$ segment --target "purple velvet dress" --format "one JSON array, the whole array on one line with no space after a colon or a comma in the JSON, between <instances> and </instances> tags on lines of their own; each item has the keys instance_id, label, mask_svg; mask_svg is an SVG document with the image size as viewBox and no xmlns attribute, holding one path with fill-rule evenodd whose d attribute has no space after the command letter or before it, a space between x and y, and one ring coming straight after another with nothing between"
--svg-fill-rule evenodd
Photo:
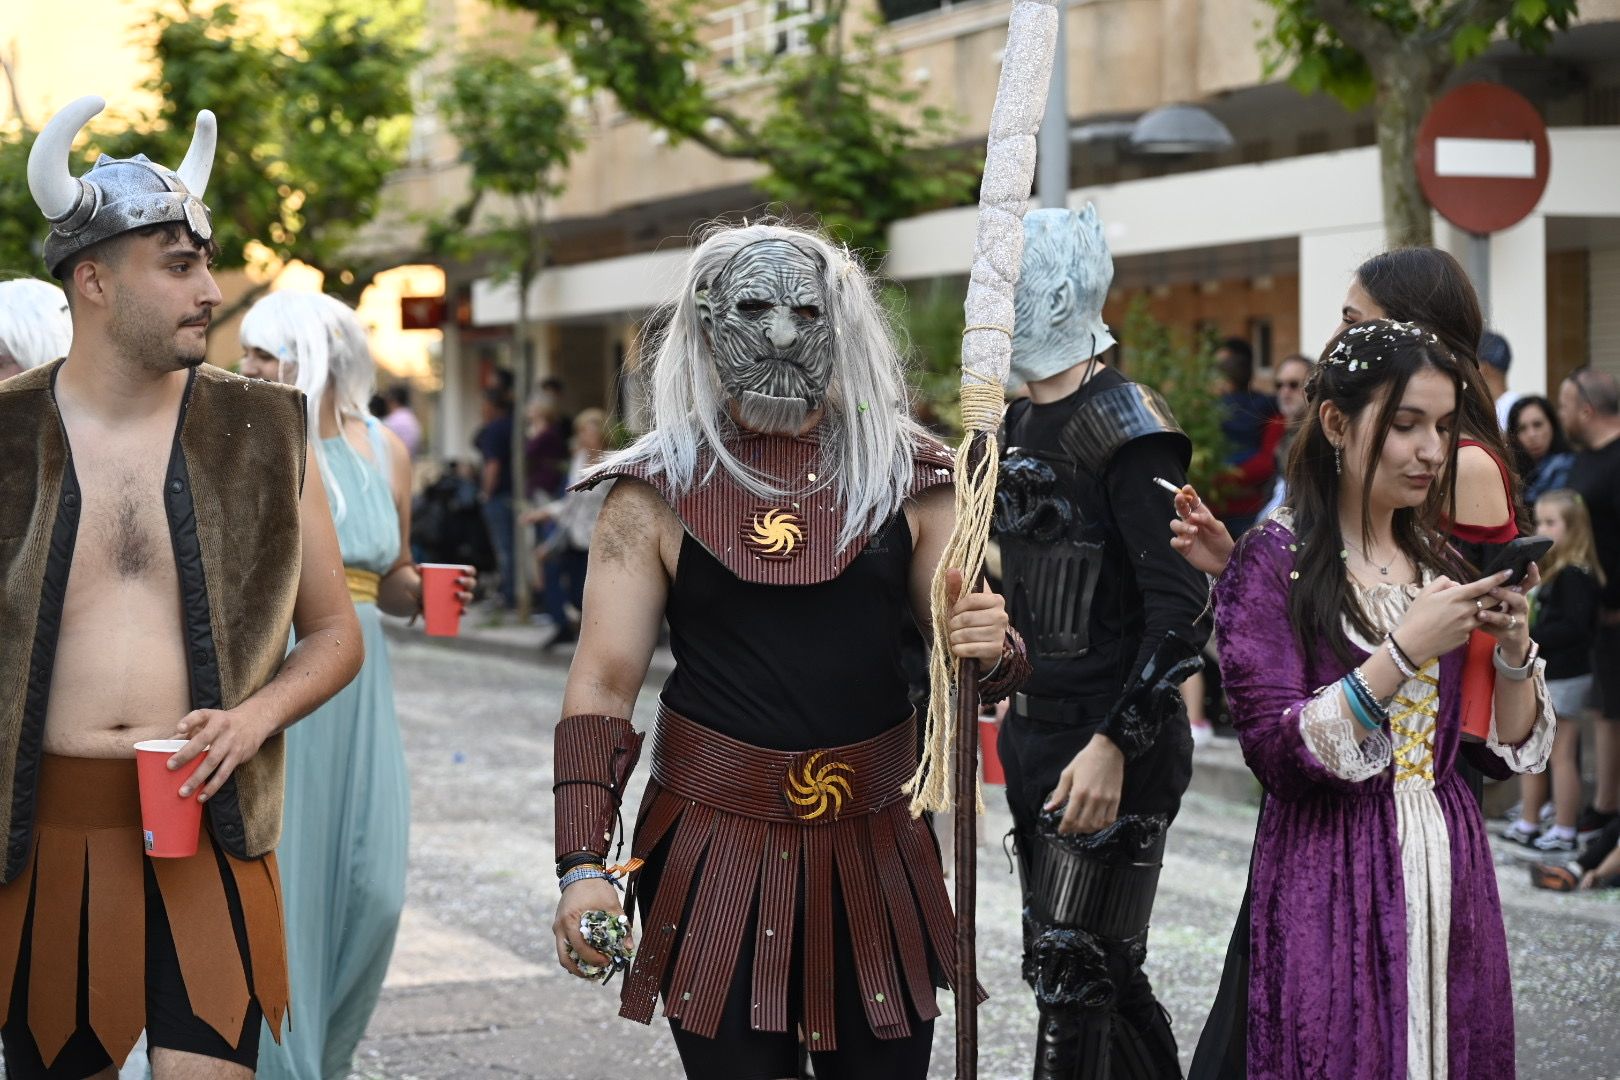
<instances>
[{"instance_id":1,"label":"purple velvet dress","mask_svg":"<svg viewBox=\"0 0 1620 1080\"><path fill-rule=\"evenodd\" d=\"M1455 767L1460 752L1493 778L1543 768L1550 745L1552 716L1544 704L1530 739L1514 748L1490 742L1462 744L1457 724L1463 649L1446 655L1404 686L1393 707L1397 721L1360 744L1323 738L1318 721L1339 722L1334 685L1348 670L1325 645L1302 651L1290 627L1287 606L1296 541L1283 520L1269 521L1245 535L1217 587L1216 610L1221 672L1245 758L1269 796L1257 830L1253 867L1247 1055L1250 1078L1392 1080L1482 1077L1511 1080L1515 1065L1512 999L1504 928L1491 855L1479 810ZM1360 593L1375 625L1392 626L1416 589L1386 586ZM1358 665L1375 644L1353 640Z\"/></svg>"}]
</instances>

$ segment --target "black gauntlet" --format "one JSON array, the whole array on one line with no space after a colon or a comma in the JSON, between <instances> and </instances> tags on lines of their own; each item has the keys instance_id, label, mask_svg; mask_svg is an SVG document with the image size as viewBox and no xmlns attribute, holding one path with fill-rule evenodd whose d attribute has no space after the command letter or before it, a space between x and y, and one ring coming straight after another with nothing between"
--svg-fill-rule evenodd
<instances>
[{"instance_id":1,"label":"black gauntlet","mask_svg":"<svg viewBox=\"0 0 1620 1080\"><path fill-rule=\"evenodd\" d=\"M1138 760L1154 745L1167 718L1178 714L1179 683L1202 669L1203 663L1199 648L1175 633L1169 631L1143 667L1137 678L1111 709L1100 730L1120 749L1127 763Z\"/></svg>"}]
</instances>

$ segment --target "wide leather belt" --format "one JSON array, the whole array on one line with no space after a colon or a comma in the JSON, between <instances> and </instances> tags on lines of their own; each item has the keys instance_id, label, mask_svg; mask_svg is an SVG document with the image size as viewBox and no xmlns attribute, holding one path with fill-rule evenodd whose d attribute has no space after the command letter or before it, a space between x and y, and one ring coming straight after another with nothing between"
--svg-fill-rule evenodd
<instances>
[{"instance_id":1,"label":"wide leather belt","mask_svg":"<svg viewBox=\"0 0 1620 1080\"><path fill-rule=\"evenodd\" d=\"M771 750L750 745L705 727L661 705L653 738L652 777L662 788L723 812L760 820L816 825L854 816L874 813L906 797L900 787L911 778L917 763L918 745L915 716L878 736L859 743L800 752Z\"/></svg>"}]
</instances>

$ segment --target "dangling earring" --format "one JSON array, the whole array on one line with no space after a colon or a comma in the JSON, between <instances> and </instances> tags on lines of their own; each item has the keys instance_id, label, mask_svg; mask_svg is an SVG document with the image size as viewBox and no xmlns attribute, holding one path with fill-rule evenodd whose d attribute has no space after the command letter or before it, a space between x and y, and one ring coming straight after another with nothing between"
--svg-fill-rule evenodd
<instances>
[{"instance_id":1,"label":"dangling earring","mask_svg":"<svg viewBox=\"0 0 1620 1080\"><path fill-rule=\"evenodd\" d=\"M1340 446L1334 445L1335 455L1335 469L1336 475L1342 475L1342 452Z\"/></svg>"}]
</instances>

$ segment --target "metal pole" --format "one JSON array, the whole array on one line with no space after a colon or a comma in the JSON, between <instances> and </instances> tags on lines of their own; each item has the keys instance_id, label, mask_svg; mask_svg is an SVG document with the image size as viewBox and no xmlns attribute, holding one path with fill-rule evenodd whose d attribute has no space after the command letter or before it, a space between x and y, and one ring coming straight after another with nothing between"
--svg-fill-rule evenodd
<instances>
[{"instance_id":1,"label":"metal pole","mask_svg":"<svg viewBox=\"0 0 1620 1080\"><path fill-rule=\"evenodd\" d=\"M1066 83L1066 31L1068 0L1059 0L1057 5L1058 25L1051 77L1042 123L1037 134L1036 198L1043 208L1065 207L1070 184L1070 143Z\"/></svg>"},{"instance_id":2,"label":"metal pole","mask_svg":"<svg viewBox=\"0 0 1620 1080\"><path fill-rule=\"evenodd\" d=\"M1490 326L1491 316L1490 291L1490 258L1491 239L1489 235L1469 233L1466 250L1466 267L1475 287L1486 325Z\"/></svg>"}]
</instances>

